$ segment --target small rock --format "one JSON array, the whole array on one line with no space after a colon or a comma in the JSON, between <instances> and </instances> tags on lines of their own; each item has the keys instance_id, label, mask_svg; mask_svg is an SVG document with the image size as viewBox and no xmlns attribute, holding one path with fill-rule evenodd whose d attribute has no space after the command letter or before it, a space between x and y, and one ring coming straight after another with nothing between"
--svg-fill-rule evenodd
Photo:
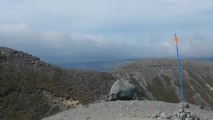
<instances>
[{"instance_id":1,"label":"small rock","mask_svg":"<svg viewBox=\"0 0 213 120\"><path fill-rule=\"evenodd\" d=\"M185 113L187 114L187 118L191 118L191 114L189 113Z\"/></svg>"},{"instance_id":2,"label":"small rock","mask_svg":"<svg viewBox=\"0 0 213 120\"><path fill-rule=\"evenodd\" d=\"M190 114L192 113L188 110L184 111L187 113L191 113Z\"/></svg>"},{"instance_id":3,"label":"small rock","mask_svg":"<svg viewBox=\"0 0 213 120\"><path fill-rule=\"evenodd\" d=\"M184 120L194 120L191 118L187 118Z\"/></svg>"},{"instance_id":4,"label":"small rock","mask_svg":"<svg viewBox=\"0 0 213 120\"><path fill-rule=\"evenodd\" d=\"M134 105L136 103L134 101L130 101L130 105Z\"/></svg>"},{"instance_id":5,"label":"small rock","mask_svg":"<svg viewBox=\"0 0 213 120\"><path fill-rule=\"evenodd\" d=\"M158 113L154 113L156 114L152 115L152 118L156 118L160 117L160 114Z\"/></svg>"},{"instance_id":6,"label":"small rock","mask_svg":"<svg viewBox=\"0 0 213 120\"><path fill-rule=\"evenodd\" d=\"M188 104L184 102L183 104L182 102L178 104L178 108L185 107L186 104Z\"/></svg>"},{"instance_id":7,"label":"small rock","mask_svg":"<svg viewBox=\"0 0 213 120\"><path fill-rule=\"evenodd\" d=\"M204 109L204 106L200 105L199 104L198 108L203 109Z\"/></svg>"},{"instance_id":8,"label":"small rock","mask_svg":"<svg viewBox=\"0 0 213 120\"><path fill-rule=\"evenodd\" d=\"M187 103L185 103L184 107L186 108L190 108L190 105Z\"/></svg>"},{"instance_id":9,"label":"small rock","mask_svg":"<svg viewBox=\"0 0 213 120\"><path fill-rule=\"evenodd\" d=\"M90 118L91 117L86 117L86 120L89 120Z\"/></svg>"},{"instance_id":10,"label":"small rock","mask_svg":"<svg viewBox=\"0 0 213 120\"><path fill-rule=\"evenodd\" d=\"M119 117L123 117L123 114L121 113L119 113Z\"/></svg>"},{"instance_id":11,"label":"small rock","mask_svg":"<svg viewBox=\"0 0 213 120\"><path fill-rule=\"evenodd\" d=\"M184 119L188 116L187 115L186 113L180 113L180 117L179 115L180 119L186 120Z\"/></svg>"},{"instance_id":12,"label":"small rock","mask_svg":"<svg viewBox=\"0 0 213 120\"><path fill-rule=\"evenodd\" d=\"M194 118L192 119L196 118L196 115L194 113L191 113L191 118Z\"/></svg>"},{"instance_id":13,"label":"small rock","mask_svg":"<svg viewBox=\"0 0 213 120\"><path fill-rule=\"evenodd\" d=\"M184 112L184 111L183 107L182 107L178 109L179 114L180 113Z\"/></svg>"},{"instance_id":14,"label":"small rock","mask_svg":"<svg viewBox=\"0 0 213 120\"><path fill-rule=\"evenodd\" d=\"M161 118L165 118L166 116L165 112L163 112L160 114Z\"/></svg>"},{"instance_id":15,"label":"small rock","mask_svg":"<svg viewBox=\"0 0 213 120\"><path fill-rule=\"evenodd\" d=\"M179 120L181 119L175 118L173 119L175 120Z\"/></svg>"},{"instance_id":16,"label":"small rock","mask_svg":"<svg viewBox=\"0 0 213 120\"><path fill-rule=\"evenodd\" d=\"M180 117L180 113L178 111L178 114L177 112L175 116L179 118Z\"/></svg>"},{"instance_id":17,"label":"small rock","mask_svg":"<svg viewBox=\"0 0 213 120\"><path fill-rule=\"evenodd\" d=\"M200 120L200 118L197 114L193 119L194 120Z\"/></svg>"},{"instance_id":18,"label":"small rock","mask_svg":"<svg viewBox=\"0 0 213 120\"><path fill-rule=\"evenodd\" d=\"M172 114L168 114L167 116L166 114L166 119L171 119L172 118Z\"/></svg>"}]
</instances>

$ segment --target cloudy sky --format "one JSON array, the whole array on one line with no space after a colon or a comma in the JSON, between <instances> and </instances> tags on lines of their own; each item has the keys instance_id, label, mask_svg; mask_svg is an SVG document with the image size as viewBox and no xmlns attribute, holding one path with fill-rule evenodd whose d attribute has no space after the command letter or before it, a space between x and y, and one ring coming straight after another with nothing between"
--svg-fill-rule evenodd
<instances>
[{"instance_id":1,"label":"cloudy sky","mask_svg":"<svg viewBox=\"0 0 213 120\"><path fill-rule=\"evenodd\" d=\"M0 46L4 46L27 52L41 58L42 60L53 63L68 62L76 62L91 61L108 60L134 58L150 58L175 57L175 48L173 40L174 35L176 32L180 40L180 52L182 57L213 57L213 2L212 0L0 0Z\"/></svg>"}]
</instances>

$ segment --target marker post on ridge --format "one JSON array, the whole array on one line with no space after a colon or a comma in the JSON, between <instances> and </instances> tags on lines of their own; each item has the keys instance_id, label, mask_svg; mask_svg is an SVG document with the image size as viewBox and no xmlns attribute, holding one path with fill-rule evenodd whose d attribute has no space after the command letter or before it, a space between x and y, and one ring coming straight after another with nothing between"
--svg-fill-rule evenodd
<instances>
[{"instance_id":1,"label":"marker post on ridge","mask_svg":"<svg viewBox=\"0 0 213 120\"><path fill-rule=\"evenodd\" d=\"M177 60L178 68L178 76L180 84L180 96L182 104L183 105L184 105L184 101L183 88L182 76L181 69L180 59L179 55L178 42L178 38L176 34L175 33L174 43L175 41L176 49Z\"/></svg>"}]
</instances>

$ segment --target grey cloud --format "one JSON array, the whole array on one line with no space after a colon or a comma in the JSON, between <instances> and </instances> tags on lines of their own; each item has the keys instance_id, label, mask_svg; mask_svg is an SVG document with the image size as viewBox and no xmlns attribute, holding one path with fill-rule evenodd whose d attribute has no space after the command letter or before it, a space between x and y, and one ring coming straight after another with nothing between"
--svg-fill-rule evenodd
<instances>
[{"instance_id":1,"label":"grey cloud","mask_svg":"<svg viewBox=\"0 0 213 120\"><path fill-rule=\"evenodd\" d=\"M175 52L175 47L172 41L163 41L147 43L140 42L140 41L134 44L131 44L127 41L123 41L120 39L116 39L104 37L96 35L74 34L75 33L68 34L57 32L45 31L47 32L40 32L31 30L30 28L24 25L17 25L9 28L11 30L0 28L0 38L1 46L11 47L16 49L25 51L42 58L46 61L49 61L54 63L59 62L67 62L88 61L105 60L116 59L135 58L158 57L167 57L174 56ZM213 42L209 40L207 40L201 36L195 36L190 39L192 40L184 43L185 44L180 44L181 48L181 55L184 56L186 55L191 56L213 56L211 52L213 50L211 46ZM154 39L158 39L155 36Z\"/></svg>"},{"instance_id":2,"label":"grey cloud","mask_svg":"<svg viewBox=\"0 0 213 120\"><path fill-rule=\"evenodd\" d=\"M212 50L213 52L212 43L213 45L213 41L210 37L210 39L208 39L199 34L196 34L194 35L183 44L183 48L182 53L183 54L186 56L191 57L212 57L213 55Z\"/></svg>"},{"instance_id":3,"label":"grey cloud","mask_svg":"<svg viewBox=\"0 0 213 120\"><path fill-rule=\"evenodd\" d=\"M206 0L205 2L201 0L190 0L186 1L180 0L175 0L171 2L170 0L148 0L137 0L133 1L125 0L107 0L109 1L91 0L87 1L83 0L73 1L75 0L38 0L34 1L30 0L22 0L20 3L15 0L2 0L0 3L0 46L6 46L31 53L47 61L55 62L64 61L86 61L131 58L158 57L174 56L175 51L173 41L173 34L177 32L184 44L180 43L180 47L181 55L186 56L212 56L212 38L211 33L213 25L212 22L213 18L211 15L203 13L211 10L213 6L212 0ZM199 33L201 37L194 35L195 33Z\"/></svg>"},{"instance_id":4,"label":"grey cloud","mask_svg":"<svg viewBox=\"0 0 213 120\"><path fill-rule=\"evenodd\" d=\"M139 24L143 21L145 22L154 21L156 22L169 19L175 20L179 15L187 16L191 17L197 13L213 7L212 1L208 0L204 2L200 0L177 1L173 1L174 6L168 6L164 3L172 3L167 0L158 0L160 1L152 0L137 0L133 1L125 0L110 0L106 1L92 0L88 1L80 0L76 1L68 0L38 0L34 1L30 0L26 0L25 2L17 2L13 3L4 1L5 2L0 2L0 9L1 17L0 21L5 22L22 22L30 24L34 24L34 26L39 26L45 29L45 26L55 26L49 29L58 29L62 24L63 28L69 27L72 30L89 28L90 29L97 27L104 26L105 24L120 23L135 23ZM160 4L162 5L155 5Z\"/></svg>"},{"instance_id":5,"label":"grey cloud","mask_svg":"<svg viewBox=\"0 0 213 120\"><path fill-rule=\"evenodd\" d=\"M85 61L115 59L126 58L149 57L153 57L157 54L161 54L167 48L160 44L160 50L158 46L140 45L132 45L127 42L120 40L93 35L70 34L66 34L58 32L37 32L32 30L28 27L20 33L23 27L19 27L22 25L18 25L14 27L11 27L10 31L6 30L0 29L0 38L1 46L6 46L25 51L31 53L48 61L56 62L63 61L65 62L70 61Z\"/></svg>"}]
</instances>

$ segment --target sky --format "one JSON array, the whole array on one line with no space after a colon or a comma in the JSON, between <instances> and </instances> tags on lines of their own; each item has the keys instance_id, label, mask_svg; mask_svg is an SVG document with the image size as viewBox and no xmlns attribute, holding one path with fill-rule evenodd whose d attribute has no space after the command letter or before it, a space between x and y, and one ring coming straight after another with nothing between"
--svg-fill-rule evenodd
<instances>
[{"instance_id":1,"label":"sky","mask_svg":"<svg viewBox=\"0 0 213 120\"><path fill-rule=\"evenodd\" d=\"M154 58L175 57L174 33L178 35L179 39L180 57L213 57L213 21L213 0L0 0L0 46L7 47L26 52L38 57L47 62L54 63L82 62L126 59L143 58Z\"/></svg>"}]
</instances>

